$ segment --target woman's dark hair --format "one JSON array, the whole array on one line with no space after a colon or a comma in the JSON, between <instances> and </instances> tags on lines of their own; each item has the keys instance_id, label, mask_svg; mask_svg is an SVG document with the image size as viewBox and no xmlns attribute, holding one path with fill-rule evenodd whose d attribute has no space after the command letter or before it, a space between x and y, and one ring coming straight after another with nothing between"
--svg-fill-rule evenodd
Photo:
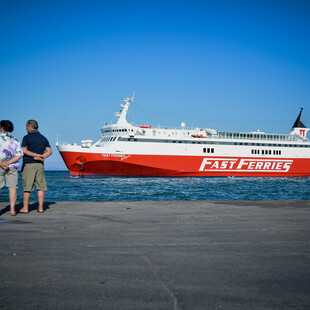
<instances>
[{"instance_id":1,"label":"woman's dark hair","mask_svg":"<svg viewBox=\"0 0 310 310\"><path fill-rule=\"evenodd\" d=\"M0 128L5 128L3 129L7 132L13 132L14 128L14 126L12 122L8 120L1 120L0 124Z\"/></svg>"}]
</instances>

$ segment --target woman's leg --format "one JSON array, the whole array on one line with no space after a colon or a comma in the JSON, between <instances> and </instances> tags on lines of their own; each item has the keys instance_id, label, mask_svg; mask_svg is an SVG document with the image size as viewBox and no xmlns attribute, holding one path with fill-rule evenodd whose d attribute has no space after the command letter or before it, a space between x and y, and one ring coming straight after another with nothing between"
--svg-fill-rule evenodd
<instances>
[{"instance_id":1,"label":"woman's leg","mask_svg":"<svg viewBox=\"0 0 310 310\"><path fill-rule=\"evenodd\" d=\"M16 215L15 206L17 198L17 189L15 188L9 188L9 192L10 206L10 212L12 216Z\"/></svg>"}]
</instances>

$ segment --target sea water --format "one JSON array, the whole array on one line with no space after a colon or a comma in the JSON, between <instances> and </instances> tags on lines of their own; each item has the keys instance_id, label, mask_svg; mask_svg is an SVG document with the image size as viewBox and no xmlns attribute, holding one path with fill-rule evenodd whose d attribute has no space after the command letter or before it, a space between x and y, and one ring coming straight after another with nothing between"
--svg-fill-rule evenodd
<instances>
[{"instance_id":1,"label":"sea water","mask_svg":"<svg viewBox=\"0 0 310 310\"><path fill-rule=\"evenodd\" d=\"M48 185L48 189L45 195L45 201L134 201L151 200L155 201L164 200L310 200L310 178L249 178L245 177L237 178L165 178L161 177L125 178L118 177L98 178L77 178L71 177L68 171L46 171L46 177ZM0 198L1 202L9 201L8 189L2 188ZM23 191L21 179L19 176L18 201L22 201ZM31 196L31 201L37 201L37 196L35 190Z\"/></svg>"}]
</instances>

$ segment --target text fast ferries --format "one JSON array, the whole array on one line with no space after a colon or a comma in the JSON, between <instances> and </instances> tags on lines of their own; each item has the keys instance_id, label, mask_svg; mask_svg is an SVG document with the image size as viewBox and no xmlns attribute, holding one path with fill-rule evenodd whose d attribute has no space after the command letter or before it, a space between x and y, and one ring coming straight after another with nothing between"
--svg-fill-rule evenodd
<instances>
[{"instance_id":1,"label":"text fast ferries","mask_svg":"<svg viewBox=\"0 0 310 310\"><path fill-rule=\"evenodd\" d=\"M127 122L126 117L129 106L133 102L133 98L125 98L121 112L114 114L119 118L116 123L103 126L100 140L93 144L91 140L84 140L81 145L63 144L57 142L57 147L72 176L180 176L184 177L199 176L203 177L214 176L284 177L310 177L310 143L306 136L308 129L301 121L302 108L289 134L280 134L257 132L220 132L213 129L186 129L183 122L180 129L154 128L148 124L137 127Z\"/></svg>"},{"instance_id":2,"label":"text fast ferries","mask_svg":"<svg viewBox=\"0 0 310 310\"><path fill-rule=\"evenodd\" d=\"M251 171L260 172L265 172L269 173L274 172L287 172L290 170L293 160L282 160L264 159L260 159L242 158L240 159L204 158L199 170L200 171L208 171L212 172L216 171L237 172L247 172Z\"/></svg>"}]
</instances>

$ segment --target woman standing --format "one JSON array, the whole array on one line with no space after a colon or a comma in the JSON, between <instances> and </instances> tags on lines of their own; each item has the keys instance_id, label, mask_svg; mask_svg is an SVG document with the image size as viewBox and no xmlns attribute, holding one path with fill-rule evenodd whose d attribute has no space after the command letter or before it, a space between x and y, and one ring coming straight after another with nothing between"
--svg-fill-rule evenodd
<instances>
[{"instance_id":1,"label":"woman standing","mask_svg":"<svg viewBox=\"0 0 310 310\"><path fill-rule=\"evenodd\" d=\"M3 186L4 188L5 182L9 190L10 208L10 212L12 216L16 216L15 206L17 197L18 177L18 170L20 166L18 161L22 157L23 153L20 144L19 140L10 134L14 129L12 122L8 120L2 120L0 123L0 191Z\"/></svg>"}]
</instances>

